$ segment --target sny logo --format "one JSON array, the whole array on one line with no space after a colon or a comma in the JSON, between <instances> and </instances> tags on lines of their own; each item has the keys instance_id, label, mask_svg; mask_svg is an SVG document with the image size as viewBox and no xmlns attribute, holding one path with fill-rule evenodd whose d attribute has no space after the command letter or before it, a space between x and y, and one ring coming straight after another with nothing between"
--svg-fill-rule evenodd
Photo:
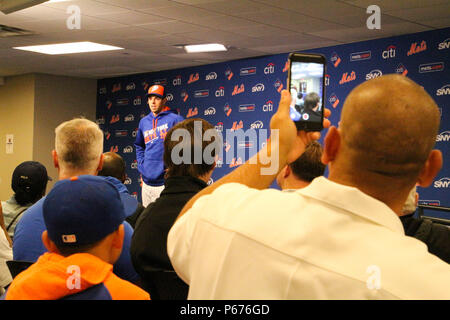
<instances>
[{"instance_id":1,"label":"sny logo","mask_svg":"<svg viewBox=\"0 0 450 320\"><path fill-rule=\"evenodd\" d=\"M126 91L128 91L135 90L136 88L136 86L134 82L129 83L126 87Z\"/></svg>"},{"instance_id":2,"label":"sny logo","mask_svg":"<svg viewBox=\"0 0 450 320\"><path fill-rule=\"evenodd\" d=\"M450 84L448 84L438 89L437 90L436 95L439 96L446 95L450 95Z\"/></svg>"},{"instance_id":3,"label":"sny logo","mask_svg":"<svg viewBox=\"0 0 450 320\"><path fill-rule=\"evenodd\" d=\"M242 93L245 91L244 85L243 82L240 86L236 85L235 84L234 89L232 93L232 96Z\"/></svg>"},{"instance_id":4,"label":"sny logo","mask_svg":"<svg viewBox=\"0 0 450 320\"><path fill-rule=\"evenodd\" d=\"M208 108L204 111L204 115L206 116L215 115L216 113L216 109L214 107L210 107Z\"/></svg>"},{"instance_id":5,"label":"sny logo","mask_svg":"<svg viewBox=\"0 0 450 320\"><path fill-rule=\"evenodd\" d=\"M264 85L261 83L260 83L256 84L256 85L252 87L252 91L253 93L258 92L263 92L265 89Z\"/></svg>"},{"instance_id":6,"label":"sny logo","mask_svg":"<svg viewBox=\"0 0 450 320\"><path fill-rule=\"evenodd\" d=\"M275 65L273 63L269 63L264 69L264 74L273 74L275 71Z\"/></svg>"},{"instance_id":7,"label":"sny logo","mask_svg":"<svg viewBox=\"0 0 450 320\"><path fill-rule=\"evenodd\" d=\"M105 118L106 117L102 116L96 120L96 123L99 125L105 124Z\"/></svg>"},{"instance_id":8,"label":"sny logo","mask_svg":"<svg viewBox=\"0 0 450 320\"><path fill-rule=\"evenodd\" d=\"M396 55L396 46L392 45L389 45L386 50L382 52L382 58L385 59L394 58Z\"/></svg>"},{"instance_id":9,"label":"sny logo","mask_svg":"<svg viewBox=\"0 0 450 320\"><path fill-rule=\"evenodd\" d=\"M450 38L447 39L443 41L444 42L439 43L438 48L438 50L442 50L450 48Z\"/></svg>"},{"instance_id":10,"label":"sny logo","mask_svg":"<svg viewBox=\"0 0 450 320\"><path fill-rule=\"evenodd\" d=\"M343 85L342 84L350 82L355 80L356 78L356 74L353 70L349 76L347 72L343 74L341 80L340 79L339 84Z\"/></svg>"},{"instance_id":11,"label":"sny logo","mask_svg":"<svg viewBox=\"0 0 450 320\"><path fill-rule=\"evenodd\" d=\"M378 69L376 69L371 71L367 74L366 75L366 81L369 80L376 78L380 76L382 76L382 71Z\"/></svg>"},{"instance_id":12,"label":"sny logo","mask_svg":"<svg viewBox=\"0 0 450 320\"><path fill-rule=\"evenodd\" d=\"M125 185L131 185L132 183L132 179L128 177L127 177L124 182Z\"/></svg>"},{"instance_id":13,"label":"sny logo","mask_svg":"<svg viewBox=\"0 0 450 320\"><path fill-rule=\"evenodd\" d=\"M250 125L251 130L252 129L262 129L263 127L263 122L259 120L258 120L254 122Z\"/></svg>"},{"instance_id":14,"label":"sny logo","mask_svg":"<svg viewBox=\"0 0 450 320\"><path fill-rule=\"evenodd\" d=\"M450 178L446 177L444 177L439 180L434 182L434 187L437 188L449 188L450 186Z\"/></svg>"},{"instance_id":15,"label":"sny logo","mask_svg":"<svg viewBox=\"0 0 450 320\"><path fill-rule=\"evenodd\" d=\"M133 147L129 145L127 146L123 149L123 153L133 153Z\"/></svg>"},{"instance_id":16,"label":"sny logo","mask_svg":"<svg viewBox=\"0 0 450 320\"><path fill-rule=\"evenodd\" d=\"M135 120L134 115L132 114L130 114L124 117L124 122L131 122Z\"/></svg>"},{"instance_id":17,"label":"sny logo","mask_svg":"<svg viewBox=\"0 0 450 320\"><path fill-rule=\"evenodd\" d=\"M409 56L426 50L427 48L426 42L427 41L423 40L420 45L420 46L415 42L411 44L410 50L407 52L407 56Z\"/></svg>"},{"instance_id":18,"label":"sny logo","mask_svg":"<svg viewBox=\"0 0 450 320\"><path fill-rule=\"evenodd\" d=\"M107 92L107 88L104 86L99 89L99 94L106 94Z\"/></svg>"},{"instance_id":19,"label":"sny logo","mask_svg":"<svg viewBox=\"0 0 450 320\"><path fill-rule=\"evenodd\" d=\"M217 78L217 73L215 72L210 72L210 73L206 75L205 80L207 81L212 80L216 80Z\"/></svg>"},{"instance_id":20,"label":"sny logo","mask_svg":"<svg viewBox=\"0 0 450 320\"><path fill-rule=\"evenodd\" d=\"M450 140L450 131L445 131L436 136L436 142L449 142Z\"/></svg>"}]
</instances>

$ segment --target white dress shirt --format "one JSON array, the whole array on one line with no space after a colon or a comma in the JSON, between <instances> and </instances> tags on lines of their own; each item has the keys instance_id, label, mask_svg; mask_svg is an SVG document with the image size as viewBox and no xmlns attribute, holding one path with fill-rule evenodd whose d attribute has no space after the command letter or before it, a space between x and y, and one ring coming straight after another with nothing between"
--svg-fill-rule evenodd
<instances>
[{"instance_id":1,"label":"white dress shirt","mask_svg":"<svg viewBox=\"0 0 450 320\"><path fill-rule=\"evenodd\" d=\"M0 294L1 296L4 287L11 283L12 279L9 269L6 264L6 261L13 260L12 249L9 245L9 243L3 230L0 227Z\"/></svg>"},{"instance_id":2,"label":"white dress shirt","mask_svg":"<svg viewBox=\"0 0 450 320\"><path fill-rule=\"evenodd\" d=\"M292 192L283 192L273 189L260 191L235 183L226 184L218 188L211 194L199 198L190 210L175 223L168 236L168 253L177 274L190 286L188 299L450 299L450 266L435 256L428 253L426 245L418 240L405 236L400 219L388 206L355 188L338 184L320 176L305 188Z\"/></svg>"}]
</instances>

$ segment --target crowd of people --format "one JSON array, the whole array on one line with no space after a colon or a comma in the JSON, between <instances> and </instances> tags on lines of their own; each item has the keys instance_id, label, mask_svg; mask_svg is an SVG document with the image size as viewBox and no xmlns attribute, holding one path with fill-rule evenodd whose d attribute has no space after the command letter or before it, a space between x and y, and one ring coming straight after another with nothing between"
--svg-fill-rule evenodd
<instances>
[{"instance_id":1,"label":"crowd of people","mask_svg":"<svg viewBox=\"0 0 450 320\"><path fill-rule=\"evenodd\" d=\"M414 215L417 204L416 186L428 187L444 163L441 152L433 149L440 124L439 111L434 101L420 85L401 75L386 75L362 83L350 93L344 103L338 128L329 124L329 110L325 110L324 127L329 129L322 145L317 143L321 133L298 131L290 116L291 93L282 90L279 106L270 123L270 130L278 130L278 140L272 139L251 159L214 183L208 185L216 163L193 161L195 150L205 150L209 143L193 137L215 127L203 119L180 119L165 107L164 86L154 86L149 89L148 101L151 112L149 118L143 122L136 140L138 164L143 175L146 203L139 203L128 191L124 183L126 176L124 160L117 153L103 153L103 133L95 122L81 118L66 121L55 128L55 149L52 154L54 166L58 169L58 181L46 195L46 186L50 179L44 165L28 160L17 167L12 176L13 196L0 206L0 290L5 289L1 299L58 299L71 300L118 299L122 300L193 299L450 299L450 229ZM178 163L171 156L178 143L173 134L179 129L189 133L192 141L182 141L191 151L191 161ZM261 160L266 153L278 153L278 170L271 174L261 174L261 169L272 165ZM26 263L23 271L15 275L6 261ZM275 180L281 190L269 188Z\"/></svg>"}]
</instances>

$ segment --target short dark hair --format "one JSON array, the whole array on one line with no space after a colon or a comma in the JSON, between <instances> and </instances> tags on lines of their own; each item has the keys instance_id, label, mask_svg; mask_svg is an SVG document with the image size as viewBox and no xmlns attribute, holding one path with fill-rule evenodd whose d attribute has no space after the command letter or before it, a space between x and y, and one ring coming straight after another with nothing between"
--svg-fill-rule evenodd
<instances>
[{"instance_id":1,"label":"short dark hair","mask_svg":"<svg viewBox=\"0 0 450 320\"><path fill-rule=\"evenodd\" d=\"M194 122L201 122L201 138L206 131L215 127L205 120L198 118L192 118L180 122L170 129L167 134L164 141L164 163L167 169L165 177L167 178L173 176L192 176L197 178L207 173L213 169L215 165L214 163L211 164L205 163L205 160L202 156L202 163L198 164L194 163L194 150L199 147L196 143L197 142L194 138ZM184 129L189 132L191 139L190 144L191 152L190 163L173 164L171 155L173 148L181 141L172 141L172 136L176 129ZM201 139L201 146L202 154L206 147L212 142ZM212 151L211 156L215 157L216 155L214 151ZM213 141L217 143L216 136ZM182 149L180 155L182 158ZM199 132L195 133L199 135Z\"/></svg>"},{"instance_id":2,"label":"short dark hair","mask_svg":"<svg viewBox=\"0 0 450 320\"><path fill-rule=\"evenodd\" d=\"M317 105L317 104L320 100L320 98L318 94L314 92L309 92L304 99L304 106L306 110L313 110Z\"/></svg>"},{"instance_id":3,"label":"short dark hair","mask_svg":"<svg viewBox=\"0 0 450 320\"><path fill-rule=\"evenodd\" d=\"M108 176L113 177L117 179L123 183L126 178L126 166L125 162L122 157L118 154L113 152L105 152L104 155L104 160L102 170L98 171L98 176Z\"/></svg>"},{"instance_id":4,"label":"short dark hair","mask_svg":"<svg viewBox=\"0 0 450 320\"><path fill-rule=\"evenodd\" d=\"M296 160L289 165L292 170L293 174L298 178L304 181L310 182L317 177L323 175L325 170L325 165L321 162L321 158L323 150L321 145L315 141L310 143L306 147L305 152Z\"/></svg>"}]
</instances>

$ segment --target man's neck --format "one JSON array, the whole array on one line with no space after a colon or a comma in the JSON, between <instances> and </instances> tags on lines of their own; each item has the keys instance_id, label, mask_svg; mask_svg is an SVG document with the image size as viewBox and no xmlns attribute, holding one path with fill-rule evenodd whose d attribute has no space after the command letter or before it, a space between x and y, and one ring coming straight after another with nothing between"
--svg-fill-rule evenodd
<instances>
[{"instance_id":1,"label":"man's neck","mask_svg":"<svg viewBox=\"0 0 450 320\"><path fill-rule=\"evenodd\" d=\"M74 170L76 169L71 170L65 169L67 170L60 170L58 175L58 179L61 180L68 179L75 176L86 175L97 175L97 172L93 172L90 170Z\"/></svg>"},{"instance_id":2,"label":"man's neck","mask_svg":"<svg viewBox=\"0 0 450 320\"><path fill-rule=\"evenodd\" d=\"M305 187L309 185L310 183L311 182L304 181L293 177L291 178L288 177L284 182L282 188L282 190L289 189L300 189Z\"/></svg>"}]
</instances>

